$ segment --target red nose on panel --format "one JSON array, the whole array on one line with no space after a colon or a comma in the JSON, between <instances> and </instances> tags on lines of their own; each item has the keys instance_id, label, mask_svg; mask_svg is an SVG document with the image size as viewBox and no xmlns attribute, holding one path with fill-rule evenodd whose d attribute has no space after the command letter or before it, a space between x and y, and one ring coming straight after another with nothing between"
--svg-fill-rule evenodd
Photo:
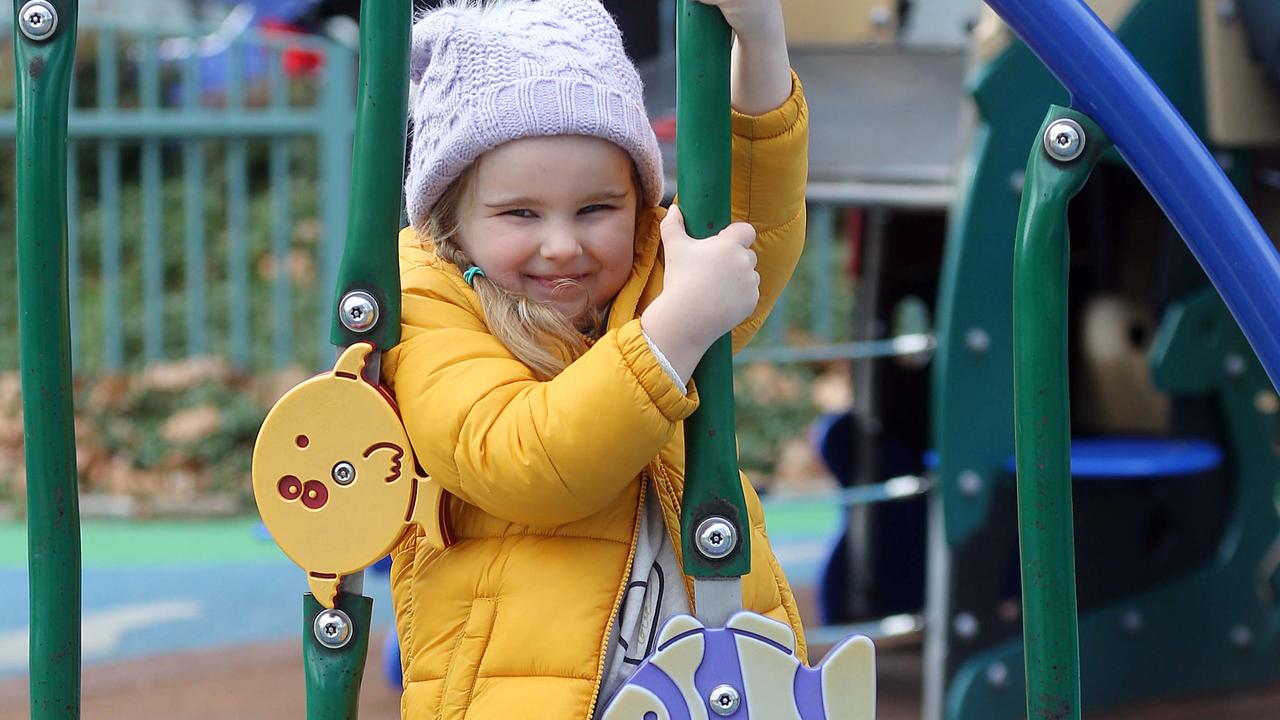
<instances>
[{"instance_id":1,"label":"red nose on panel","mask_svg":"<svg viewBox=\"0 0 1280 720\"><path fill-rule=\"evenodd\" d=\"M278 485L278 491L281 497L287 501L293 501L302 496L303 486L300 480L296 476L286 475L279 480Z\"/></svg>"},{"instance_id":2,"label":"red nose on panel","mask_svg":"<svg viewBox=\"0 0 1280 720\"><path fill-rule=\"evenodd\" d=\"M319 510L326 504L329 498L329 494L326 486L322 483L315 480L311 480L306 482L303 488L302 499L302 503L308 508L314 510Z\"/></svg>"}]
</instances>

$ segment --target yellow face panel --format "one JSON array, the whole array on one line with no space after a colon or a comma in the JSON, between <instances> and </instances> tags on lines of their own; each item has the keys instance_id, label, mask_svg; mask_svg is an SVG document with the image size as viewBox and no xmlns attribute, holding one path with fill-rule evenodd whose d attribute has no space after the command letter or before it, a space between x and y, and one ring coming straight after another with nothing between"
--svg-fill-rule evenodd
<instances>
[{"instance_id":1,"label":"yellow face panel","mask_svg":"<svg viewBox=\"0 0 1280 720\"><path fill-rule=\"evenodd\" d=\"M252 468L254 494L262 519L276 542L294 562L307 571L314 589L331 585L334 593L341 577L361 570L384 556L402 535L410 521L420 480L415 473L415 464L406 432L393 406L377 387L361 379L365 358L373 350L369 344L354 344L343 353L333 370L303 382L284 395L266 417L255 445ZM320 589L316 598L331 608L333 600L321 596L330 593Z\"/></svg>"}]
</instances>

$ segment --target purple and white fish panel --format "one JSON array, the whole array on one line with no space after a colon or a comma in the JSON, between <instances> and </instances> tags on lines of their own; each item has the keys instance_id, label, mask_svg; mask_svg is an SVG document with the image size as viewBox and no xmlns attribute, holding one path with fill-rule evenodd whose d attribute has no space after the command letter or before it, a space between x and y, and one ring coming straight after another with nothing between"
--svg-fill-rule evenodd
<instances>
[{"instance_id":1,"label":"purple and white fish panel","mask_svg":"<svg viewBox=\"0 0 1280 720\"><path fill-rule=\"evenodd\" d=\"M807 668L795 655L795 637L788 626L757 614L742 612L733 616L724 629L704 627L697 619L684 615L673 617L661 630L656 651L616 694L606 710L602 720L715 720L722 717L737 720L875 720L875 666L873 645L867 637L857 636L844 640L832 650L817 668Z\"/></svg>"}]
</instances>

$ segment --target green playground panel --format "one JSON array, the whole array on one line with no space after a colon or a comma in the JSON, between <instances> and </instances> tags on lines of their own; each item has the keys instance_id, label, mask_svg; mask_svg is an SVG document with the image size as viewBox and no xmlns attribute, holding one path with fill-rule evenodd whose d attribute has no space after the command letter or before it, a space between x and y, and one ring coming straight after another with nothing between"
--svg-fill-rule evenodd
<instances>
[{"instance_id":1,"label":"green playground panel","mask_svg":"<svg viewBox=\"0 0 1280 720\"><path fill-rule=\"evenodd\" d=\"M1080 678L1084 711L1155 696L1245 686L1277 677L1280 619L1269 600L1276 591L1275 573L1259 567L1280 531L1274 510L1275 484L1280 468L1274 449L1277 421L1254 406L1256 397L1272 387L1217 295L1208 289L1168 310L1151 360L1157 385L1172 394L1216 396L1226 422L1237 490L1233 514L1215 559L1177 580L1079 616ZM965 166L968 174L952 216L939 294L939 347L933 377L932 435L940 454L938 482L940 547L949 557L993 523L1012 523L1013 517L991 515L996 486L1013 483L1003 465L1014 449L1012 343L1013 246L1028 146L1041 141L1036 131L1048 106L1068 103L1067 95L1024 45L1017 43L974 73L970 86L980 117ZM1200 135L1206 127L1201 71L1198 6L1195 0L1142 0L1116 32ZM1023 641L1016 638L949 662L935 652L925 672L941 674L943 684L925 713L950 720L986 720L1026 717ZM958 579L946 578L947 588L934 588L931 642L954 643L952 594ZM975 473L983 482L962 487L960 479L965 472ZM1229 356L1237 374L1222 370ZM1113 151L1103 162L1122 163Z\"/></svg>"}]
</instances>

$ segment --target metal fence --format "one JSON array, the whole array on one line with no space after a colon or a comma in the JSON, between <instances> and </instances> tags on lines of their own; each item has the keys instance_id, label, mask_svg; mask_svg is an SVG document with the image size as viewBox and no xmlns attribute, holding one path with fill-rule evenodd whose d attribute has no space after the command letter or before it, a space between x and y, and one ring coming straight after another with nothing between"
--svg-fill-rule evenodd
<instances>
[{"instance_id":1,"label":"metal fence","mask_svg":"<svg viewBox=\"0 0 1280 720\"><path fill-rule=\"evenodd\" d=\"M68 257L74 366L79 375L135 370L151 362L209 355L225 356L237 370L256 371L293 365L319 369L331 360L327 317L345 230L355 92L356 51L319 37L250 31L232 37L111 25L81 26L69 121L69 219ZM842 219L834 204L811 205L810 236L800 271L764 332L740 360L799 361L885 353L882 349L849 344L852 294L844 269L847 253L839 231ZM0 369L17 367L16 283L0 283L0 304L11 311L0 315ZM15 273L12 175L0 181L0 273ZM12 86L0 87L0 154L13 158L14 124ZM6 47L0 56L12 63L12 51ZM797 351L796 342L820 345Z\"/></svg>"},{"instance_id":2,"label":"metal fence","mask_svg":"<svg viewBox=\"0 0 1280 720\"><path fill-rule=\"evenodd\" d=\"M212 354L225 355L239 370L301 361L314 366L328 340L322 316L331 294L344 231L354 109L354 51L325 40L297 35L248 33L233 38L111 26L81 27L69 122L69 219L68 258L74 357L78 372L116 371L163 359ZM16 312L3 316L3 366L16 366ZM0 151L12 156L15 125L12 111L0 115ZM13 237L12 186L5 189L3 234ZM0 269L13 270L13 242L3 245ZM15 291L10 282L1 289L6 306L15 307Z\"/></svg>"}]
</instances>

